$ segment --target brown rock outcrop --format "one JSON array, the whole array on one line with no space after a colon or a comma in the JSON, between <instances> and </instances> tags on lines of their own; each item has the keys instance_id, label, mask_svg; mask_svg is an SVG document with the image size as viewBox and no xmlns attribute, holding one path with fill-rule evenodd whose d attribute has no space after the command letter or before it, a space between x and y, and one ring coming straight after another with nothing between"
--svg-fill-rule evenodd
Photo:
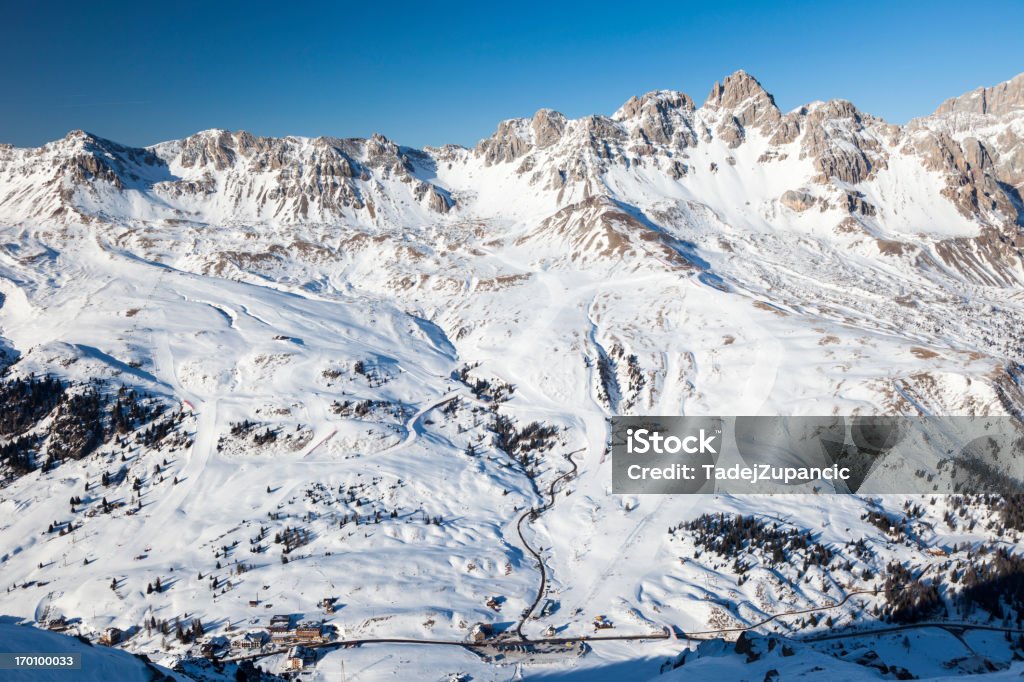
<instances>
[{"instance_id":1,"label":"brown rock outcrop","mask_svg":"<svg viewBox=\"0 0 1024 682\"><path fill-rule=\"evenodd\" d=\"M957 97L950 98L943 102L935 111L935 115L940 116L957 112L982 114L1001 115L1015 110L1024 109L1024 74L1020 74L1010 80L991 87L981 87Z\"/></svg>"},{"instance_id":2,"label":"brown rock outcrop","mask_svg":"<svg viewBox=\"0 0 1024 682\"><path fill-rule=\"evenodd\" d=\"M789 209L798 212L802 212L812 207L818 201L813 195L801 190L788 190L780 196L780 202Z\"/></svg>"}]
</instances>

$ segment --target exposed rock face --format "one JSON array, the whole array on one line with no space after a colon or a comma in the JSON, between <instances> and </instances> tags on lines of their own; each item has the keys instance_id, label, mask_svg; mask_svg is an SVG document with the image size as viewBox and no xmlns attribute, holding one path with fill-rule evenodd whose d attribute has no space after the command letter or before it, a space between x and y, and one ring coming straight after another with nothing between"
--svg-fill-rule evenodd
<instances>
[{"instance_id":1,"label":"exposed rock face","mask_svg":"<svg viewBox=\"0 0 1024 682\"><path fill-rule=\"evenodd\" d=\"M216 213L243 220L272 219L286 222L305 221L327 222L365 213L371 221L377 218L369 200L375 197L382 203L403 201L381 183L391 180L401 181L411 199L433 213L447 213L456 201L445 191L417 177L417 166L433 167L433 159L421 151L403 148L379 134L363 140L258 137L246 132L212 130L147 149L130 148L77 131L38 150L0 149L0 179L22 188L0 199L0 205L24 217L55 215L81 215L80 204L101 204L110 193L137 192L156 199L163 205L155 210L169 219L184 218L199 205L216 208Z\"/></svg>"},{"instance_id":2,"label":"exposed rock face","mask_svg":"<svg viewBox=\"0 0 1024 682\"><path fill-rule=\"evenodd\" d=\"M805 132L801 140L801 155L813 159L815 166L820 173L818 182L827 182L834 179L844 183L857 184L866 181L879 169L886 167L887 159L880 137L880 128L884 125L880 120L862 115L849 101L834 100L815 107L809 111L800 126Z\"/></svg>"},{"instance_id":3,"label":"exposed rock face","mask_svg":"<svg viewBox=\"0 0 1024 682\"><path fill-rule=\"evenodd\" d=\"M844 196L846 210L850 213L858 213L865 216L875 216L877 213L876 207L864 199L864 195L859 192L845 191Z\"/></svg>"},{"instance_id":4,"label":"exposed rock face","mask_svg":"<svg viewBox=\"0 0 1024 682\"><path fill-rule=\"evenodd\" d=\"M535 143L538 148L545 148L557 143L561 138L566 126L566 120L564 114L548 109L537 111L532 121L532 130Z\"/></svg>"},{"instance_id":5,"label":"exposed rock face","mask_svg":"<svg viewBox=\"0 0 1024 682\"><path fill-rule=\"evenodd\" d=\"M365 162L368 167L382 169L403 177L412 171L412 165L408 157L398 145L379 133L375 133L366 141L363 149L365 157Z\"/></svg>"},{"instance_id":6,"label":"exposed rock face","mask_svg":"<svg viewBox=\"0 0 1024 682\"><path fill-rule=\"evenodd\" d=\"M1007 82L990 88L981 88L943 103L932 116L912 121L907 127L922 128L948 135L962 144L973 144L965 141L973 137L984 149L991 161L991 172L999 182L1013 189L1011 198L1020 212L1021 208L1020 194L1024 184L1024 73Z\"/></svg>"},{"instance_id":7,"label":"exposed rock face","mask_svg":"<svg viewBox=\"0 0 1024 682\"><path fill-rule=\"evenodd\" d=\"M256 137L246 132L209 131L185 139L178 148L170 147L162 150L185 169L207 170L202 181L182 180L160 184L155 190L176 195L209 193L212 186L232 197L255 197L259 212L284 218L321 220L343 215L346 210L369 210L366 198L376 187L371 178L395 178L409 185L414 198L434 211L446 213L453 204L436 188L414 177L415 164L412 157L423 153L403 149L382 135L376 134L365 140L345 140L323 137L312 139ZM219 171L220 181L213 180L213 174Z\"/></svg>"},{"instance_id":8,"label":"exposed rock face","mask_svg":"<svg viewBox=\"0 0 1024 682\"><path fill-rule=\"evenodd\" d=\"M781 114L775 103L774 99L761 85L757 80L745 72L740 70L727 77L721 83L715 82L702 108L728 110L739 124L744 127L762 127L767 124L773 124L781 118Z\"/></svg>"},{"instance_id":9,"label":"exposed rock face","mask_svg":"<svg viewBox=\"0 0 1024 682\"><path fill-rule=\"evenodd\" d=\"M612 119L604 116L588 116L581 119L581 131L585 138L589 149L600 158L608 160L622 158L622 144L626 139L626 133L619 124Z\"/></svg>"},{"instance_id":10,"label":"exposed rock face","mask_svg":"<svg viewBox=\"0 0 1024 682\"><path fill-rule=\"evenodd\" d=\"M61 217L65 219L86 219L90 217L81 211L75 198L80 195L88 195L91 201L101 200L97 187L119 192L170 176L166 165L152 150L132 148L77 130L69 133L63 138L36 149L19 149L6 145L0 148L0 182L9 188L0 198L0 207L17 216L26 218Z\"/></svg>"},{"instance_id":11,"label":"exposed rock face","mask_svg":"<svg viewBox=\"0 0 1024 682\"><path fill-rule=\"evenodd\" d=\"M480 142L475 151L479 155L483 157L487 165L493 165L498 163L509 162L519 158L528 152L531 146L526 125L523 119L502 121L494 135Z\"/></svg>"},{"instance_id":12,"label":"exposed rock face","mask_svg":"<svg viewBox=\"0 0 1024 682\"><path fill-rule=\"evenodd\" d=\"M780 202L789 209L798 212L803 212L814 206L817 201L817 198L805 191L788 190L780 196Z\"/></svg>"},{"instance_id":13,"label":"exposed rock face","mask_svg":"<svg viewBox=\"0 0 1024 682\"><path fill-rule=\"evenodd\" d=\"M715 83L702 108L708 110L722 113L714 134L726 141L730 148L738 147L745 139L748 127L765 131L777 124L781 118L781 113L775 104L773 97L762 87L758 81L743 71L738 71L724 79L722 83Z\"/></svg>"},{"instance_id":14,"label":"exposed rock face","mask_svg":"<svg viewBox=\"0 0 1024 682\"><path fill-rule=\"evenodd\" d=\"M84 183L94 181L103 181L121 190L141 178L145 168L163 166L161 160L149 150L132 148L115 143L78 130L70 132L62 142L75 148L72 156L61 164L60 171L69 180L74 183Z\"/></svg>"},{"instance_id":15,"label":"exposed rock face","mask_svg":"<svg viewBox=\"0 0 1024 682\"><path fill-rule=\"evenodd\" d=\"M972 113L977 114L1002 115L1014 111L1024 109L1024 74L1020 74L1012 79L992 87L982 87L960 96L951 98L942 103L935 112L936 117L956 113Z\"/></svg>"},{"instance_id":16,"label":"exposed rock face","mask_svg":"<svg viewBox=\"0 0 1024 682\"><path fill-rule=\"evenodd\" d=\"M235 139L227 130L220 130L205 134L193 135L183 141L179 156L179 161L184 168L211 165L218 170L223 170L233 165L237 157L235 151ZM248 138L248 133L244 134Z\"/></svg>"},{"instance_id":17,"label":"exposed rock face","mask_svg":"<svg viewBox=\"0 0 1024 682\"><path fill-rule=\"evenodd\" d=\"M959 143L947 133L927 131L914 135L913 142L916 152L922 157L927 168L944 173L947 178L947 185L943 192L963 215L980 215L997 222L1000 216L1014 216L1016 212L1012 199L1000 185L1000 180L989 151L984 144L974 137L966 137Z\"/></svg>"},{"instance_id":18,"label":"exposed rock face","mask_svg":"<svg viewBox=\"0 0 1024 682\"><path fill-rule=\"evenodd\" d=\"M687 94L671 91L654 91L639 97L633 97L624 104L613 118L620 121L629 121L635 124L634 138L638 146L635 149L642 154L654 153L654 145L671 145L681 149L697 145L697 137L693 127L694 102Z\"/></svg>"},{"instance_id":19,"label":"exposed rock face","mask_svg":"<svg viewBox=\"0 0 1024 682\"><path fill-rule=\"evenodd\" d=\"M447 213L453 205L447 196L434 186L423 183L418 188L420 198L426 195L427 204L430 209L438 213Z\"/></svg>"},{"instance_id":20,"label":"exposed rock face","mask_svg":"<svg viewBox=\"0 0 1024 682\"><path fill-rule=\"evenodd\" d=\"M637 254L651 256L668 267L695 269L696 265L688 259L683 245L661 230L643 216L630 213L606 197L592 196L580 202L569 205L543 221L535 230L519 239L517 244L547 246L540 251L551 252L552 245L559 247L554 251L563 253L569 262L580 265L602 262L610 263L635 261Z\"/></svg>"},{"instance_id":21,"label":"exposed rock face","mask_svg":"<svg viewBox=\"0 0 1024 682\"><path fill-rule=\"evenodd\" d=\"M802 128L801 124L808 111L806 107L802 107L796 111L788 113L781 118L771 137L771 144L779 146L788 144L796 140L800 135Z\"/></svg>"},{"instance_id":22,"label":"exposed rock face","mask_svg":"<svg viewBox=\"0 0 1024 682\"><path fill-rule=\"evenodd\" d=\"M1017 156L1024 158L1024 144L1017 145L1015 137L998 150L990 141L979 140L960 150L956 139L920 139L905 129L859 111L852 103L842 100L815 103L782 115L770 94L750 75L740 70L714 85L700 109L683 93L657 90L629 100L610 118L592 115L572 122L549 110L540 110L533 118L503 121L493 136L482 141L473 152L488 165L515 162L517 172L538 184L563 192L582 183L584 196L599 190L610 167L652 164L673 181L690 176L689 150L705 145L737 149L756 136L768 142L768 150L760 154L759 163L769 163L796 155L811 162L817 175L801 180L832 186L835 200L822 202L823 211L829 204L865 216L876 215L877 209L861 192L850 189L871 181L890 166L891 154L927 156L926 167L946 174L949 182L943 193L963 215L993 224L1015 219L1017 208L998 183L1017 179L999 171L1004 165L1013 165ZM735 165L738 161L731 154L706 164L707 173L716 174L723 164ZM790 197L784 202L792 207L801 204ZM1000 95L999 102L1008 101L1010 95Z\"/></svg>"},{"instance_id":23,"label":"exposed rock face","mask_svg":"<svg viewBox=\"0 0 1024 682\"><path fill-rule=\"evenodd\" d=\"M972 279L988 286L1015 286L1019 279L1019 271L1022 259L1021 249L1024 244L1024 238L1019 232L1014 236L1009 236L1004 232L991 228L985 228L977 238L960 238L944 240L935 245L935 251L943 264L959 272L969 274Z\"/></svg>"}]
</instances>

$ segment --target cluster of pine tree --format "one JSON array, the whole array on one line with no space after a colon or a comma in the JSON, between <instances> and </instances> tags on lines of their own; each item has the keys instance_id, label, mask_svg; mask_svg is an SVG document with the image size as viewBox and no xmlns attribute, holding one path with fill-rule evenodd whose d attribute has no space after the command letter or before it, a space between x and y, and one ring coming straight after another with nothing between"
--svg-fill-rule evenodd
<instances>
[{"instance_id":1,"label":"cluster of pine tree","mask_svg":"<svg viewBox=\"0 0 1024 682\"><path fill-rule=\"evenodd\" d=\"M979 561L971 559L966 567L958 577L961 586L960 599L960 608L969 613L975 606L986 610L995 620L1013 621L1018 628L1024 625L1024 558L1011 552L1009 548L999 547L990 552L983 546L978 552L979 558L991 554L991 559Z\"/></svg>"},{"instance_id":2,"label":"cluster of pine tree","mask_svg":"<svg viewBox=\"0 0 1024 682\"><path fill-rule=\"evenodd\" d=\"M1024 494L984 494L973 494L951 495L946 498L947 510L944 514L944 520L949 529L959 529L974 530L980 520L986 523L986 528L995 532L997 536L1002 537L1008 533L1024 533ZM988 512L986 521L985 517L977 512Z\"/></svg>"},{"instance_id":3,"label":"cluster of pine tree","mask_svg":"<svg viewBox=\"0 0 1024 682\"><path fill-rule=\"evenodd\" d=\"M174 415L154 422L140 434L140 442L147 447L151 447L159 443L169 436L181 423L184 419L184 412L178 411Z\"/></svg>"},{"instance_id":4,"label":"cluster of pine tree","mask_svg":"<svg viewBox=\"0 0 1024 682\"><path fill-rule=\"evenodd\" d=\"M238 666L235 673L235 682L261 682L264 680L280 680L278 676L269 673L265 673L261 667L255 666L251 660L246 659L239 662Z\"/></svg>"},{"instance_id":5,"label":"cluster of pine tree","mask_svg":"<svg viewBox=\"0 0 1024 682\"><path fill-rule=\"evenodd\" d=\"M231 436L239 440L251 439L255 445L261 446L273 443L278 439L278 431L268 426L261 429L260 423L246 419L240 422L235 422L231 424L230 431ZM222 441L218 445L218 451L222 448Z\"/></svg>"},{"instance_id":6,"label":"cluster of pine tree","mask_svg":"<svg viewBox=\"0 0 1024 682\"><path fill-rule=\"evenodd\" d=\"M687 531L697 547L717 554L725 558L741 560L747 556L757 556L771 567L792 562L796 553L803 554L803 573L811 566L828 566L834 555L832 549L815 541L811 532L807 530L782 526L777 522L768 523L754 516L720 514L704 514L675 528L669 528L670 535L682 530Z\"/></svg>"},{"instance_id":7,"label":"cluster of pine tree","mask_svg":"<svg viewBox=\"0 0 1024 682\"><path fill-rule=\"evenodd\" d=\"M165 408L163 403L150 400L135 390L122 385L118 391L110 411L113 431L122 435L133 431L141 425L153 421L164 412Z\"/></svg>"},{"instance_id":8,"label":"cluster of pine tree","mask_svg":"<svg viewBox=\"0 0 1024 682\"><path fill-rule=\"evenodd\" d=\"M241 422L235 422L231 424L230 429L231 435L236 438L244 438L257 428L258 424L248 419L246 419Z\"/></svg>"},{"instance_id":9,"label":"cluster of pine tree","mask_svg":"<svg viewBox=\"0 0 1024 682\"><path fill-rule=\"evenodd\" d=\"M462 407L462 398L457 397L447 402L442 406L441 410L445 417L449 419L454 417Z\"/></svg>"},{"instance_id":10,"label":"cluster of pine tree","mask_svg":"<svg viewBox=\"0 0 1024 682\"><path fill-rule=\"evenodd\" d=\"M525 454L541 452L554 446L553 440L558 435L558 427L534 421L518 429L514 419L494 411L491 429L494 434L494 446L511 456L518 458Z\"/></svg>"},{"instance_id":11,"label":"cluster of pine tree","mask_svg":"<svg viewBox=\"0 0 1024 682\"><path fill-rule=\"evenodd\" d=\"M48 376L39 377L33 374L27 378L16 378L0 383L0 435L5 436L17 435L31 428L54 409L67 390L65 384L58 379Z\"/></svg>"},{"instance_id":12,"label":"cluster of pine tree","mask_svg":"<svg viewBox=\"0 0 1024 682\"><path fill-rule=\"evenodd\" d=\"M454 375L458 380L468 387L477 399L486 402L500 403L507 402L514 394L515 388L512 384L496 379L491 380L482 378L471 377L472 370L479 366L479 362L473 365L465 365Z\"/></svg>"},{"instance_id":13,"label":"cluster of pine tree","mask_svg":"<svg viewBox=\"0 0 1024 682\"><path fill-rule=\"evenodd\" d=\"M95 385L91 385L79 392L67 392L60 403L51 428L51 437L48 449L49 459L56 461L67 459L80 459L90 454L104 442L108 434L101 416L106 400Z\"/></svg>"},{"instance_id":14,"label":"cluster of pine tree","mask_svg":"<svg viewBox=\"0 0 1024 682\"><path fill-rule=\"evenodd\" d=\"M914 576L911 570L898 561L893 561L887 566L886 577L882 592L886 605L880 609L876 606L876 616L881 615L888 621L903 624L929 619L945 613L946 608L941 597L938 580L926 579L919 576Z\"/></svg>"},{"instance_id":15,"label":"cluster of pine tree","mask_svg":"<svg viewBox=\"0 0 1024 682\"><path fill-rule=\"evenodd\" d=\"M358 513L353 513L352 515L344 514L339 521L339 528L342 528L351 523L355 525L371 524L377 524L386 516L381 510L377 510L365 517L361 517ZM394 509L387 513L387 518L392 519L396 519L400 516L398 510ZM441 525L439 520L438 525Z\"/></svg>"},{"instance_id":16,"label":"cluster of pine tree","mask_svg":"<svg viewBox=\"0 0 1024 682\"><path fill-rule=\"evenodd\" d=\"M971 510L986 509L995 513L999 523L997 527L1000 532L1008 530L1024 531L1024 494L1017 493L1007 495L985 494L951 496L948 501L948 505L960 518L964 518Z\"/></svg>"},{"instance_id":17,"label":"cluster of pine tree","mask_svg":"<svg viewBox=\"0 0 1024 682\"><path fill-rule=\"evenodd\" d=\"M0 436L8 436L11 440L0 447L0 466L6 465L15 476L33 471L41 465L46 469L58 466L62 460L86 458L116 435L130 433L148 422L152 425L140 438L147 447L157 443L178 425L174 419L153 423L164 411L164 404L123 385L112 395L104 381L95 380L79 387L73 387L54 377L32 375L26 378L15 378L0 382ZM45 434L24 435L51 414L52 418ZM46 459L40 463L40 450L45 442Z\"/></svg>"},{"instance_id":18,"label":"cluster of pine tree","mask_svg":"<svg viewBox=\"0 0 1024 682\"><path fill-rule=\"evenodd\" d=\"M610 405L613 397L619 394L619 386L614 364L612 360L599 348L598 351L597 364L599 383L597 390L599 401Z\"/></svg>"},{"instance_id":19,"label":"cluster of pine tree","mask_svg":"<svg viewBox=\"0 0 1024 682\"><path fill-rule=\"evenodd\" d=\"M280 544L284 545L284 554L289 553L295 549L309 543L312 538L310 531L305 528L298 528L286 527L283 531L276 533L273 540L275 544Z\"/></svg>"},{"instance_id":20,"label":"cluster of pine tree","mask_svg":"<svg viewBox=\"0 0 1024 682\"><path fill-rule=\"evenodd\" d=\"M359 401L344 400L340 402L334 401L331 408L336 415L347 418L364 418L378 408L388 404L384 401L366 399Z\"/></svg>"},{"instance_id":21,"label":"cluster of pine tree","mask_svg":"<svg viewBox=\"0 0 1024 682\"><path fill-rule=\"evenodd\" d=\"M390 381L391 377L387 371L378 364L370 365L365 361L361 360L357 360L353 366L353 371L357 374L365 378L369 386L376 388L384 385Z\"/></svg>"},{"instance_id":22,"label":"cluster of pine tree","mask_svg":"<svg viewBox=\"0 0 1024 682\"><path fill-rule=\"evenodd\" d=\"M901 519L896 518L881 510L873 509L861 516L862 520L866 521L877 528L885 534L893 534L902 536L906 534L906 527L905 522Z\"/></svg>"},{"instance_id":23,"label":"cluster of pine tree","mask_svg":"<svg viewBox=\"0 0 1024 682\"><path fill-rule=\"evenodd\" d=\"M514 419L499 413L496 408L491 411L492 417L491 429L494 435L493 442L496 447L511 457L521 465L527 477L534 479L537 475L540 464L540 455L554 446L554 440L558 433L558 427L534 421L521 428L517 427ZM467 455L475 456L475 449L471 447L467 450Z\"/></svg>"},{"instance_id":24,"label":"cluster of pine tree","mask_svg":"<svg viewBox=\"0 0 1024 682\"><path fill-rule=\"evenodd\" d=\"M168 635L171 630L170 624L165 620L162 619L158 621L153 615L143 620L143 626L149 636L155 631L164 635Z\"/></svg>"},{"instance_id":25,"label":"cluster of pine tree","mask_svg":"<svg viewBox=\"0 0 1024 682\"><path fill-rule=\"evenodd\" d=\"M10 467L15 476L23 475L35 470L34 455L38 446L38 439L30 436L22 436L0 446L0 465L6 464Z\"/></svg>"},{"instance_id":26,"label":"cluster of pine tree","mask_svg":"<svg viewBox=\"0 0 1024 682\"><path fill-rule=\"evenodd\" d=\"M647 382L639 363L638 356L634 354L630 354L626 359L627 364L628 382L629 383L628 390L631 395L637 395Z\"/></svg>"},{"instance_id":27,"label":"cluster of pine tree","mask_svg":"<svg viewBox=\"0 0 1024 682\"><path fill-rule=\"evenodd\" d=\"M204 633L204 629L201 622L198 618L193 619L188 626L183 625L181 621L176 618L175 627L175 636L178 641L184 644L188 644L202 637Z\"/></svg>"}]
</instances>

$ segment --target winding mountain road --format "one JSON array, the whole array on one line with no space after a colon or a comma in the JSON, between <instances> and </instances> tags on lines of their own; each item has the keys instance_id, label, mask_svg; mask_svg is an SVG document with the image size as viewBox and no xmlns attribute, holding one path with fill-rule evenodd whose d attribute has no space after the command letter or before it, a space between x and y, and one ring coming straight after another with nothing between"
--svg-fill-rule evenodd
<instances>
[{"instance_id":1,"label":"winding mountain road","mask_svg":"<svg viewBox=\"0 0 1024 682\"><path fill-rule=\"evenodd\" d=\"M548 501L541 507L529 510L519 517L516 528L520 540L527 552L533 556L538 564L540 575L540 582L535 599L524 612L521 618L517 623L515 630L520 640L524 641L528 639L522 632L523 626L543 598L547 588L547 571L540 550L533 547L526 538L523 532L524 523L534 520L554 506L558 485L576 475L579 467L571 457L584 449L580 449L566 454L565 458L570 462L571 469L561 474L550 483L548 489Z\"/></svg>"}]
</instances>

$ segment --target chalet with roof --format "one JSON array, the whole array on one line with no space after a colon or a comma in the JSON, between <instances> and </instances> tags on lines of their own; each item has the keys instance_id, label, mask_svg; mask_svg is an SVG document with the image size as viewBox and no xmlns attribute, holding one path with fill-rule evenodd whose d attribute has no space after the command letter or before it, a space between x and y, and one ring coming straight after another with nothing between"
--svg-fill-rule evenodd
<instances>
[{"instance_id":1,"label":"chalet with roof","mask_svg":"<svg viewBox=\"0 0 1024 682\"><path fill-rule=\"evenodd\" d=\"M247 651L260 650L267 642L269 638L266 632L260 631L251 631L232 641L232 647L240 650Z\"/></svg>"},{"instance_id":2,"label":"chalet with roof","mask_svg":"<svg viewBox=\"0 0 1024 682\"><path fill-rule=\"evenodd\" d=\"M316 656L314 651L304 646L298 645L290 647L285 662L285 668L289 670L301 670L315 666Z\"/></svg>"},{"instance_id":3,"label":"chalet with roof","mask_svg":"<svg viewBox=\"0 0 1024 682\"><path fill-rule=\"evenodd\" d=\"M99 640L101 644L108 646L112 646L120 643L123 639L123 631L116 627L108 627L102 632Z\"/></svg>"},{"instance_id":4,"label":"chalet with roof","mask_svg":"<svg viewBox=\"0 0 1024 682\"><path fill-rule=\"evenodd\" d=\"M484 623L477 623L472 628L470 632L470 640L475 643L480 643L492 638L494 634L493 628L490 624Z\"/></svg>"},{"instance_id":5,"label":"chalet with roof","mask_svg":"<svg viewBox=\"0 0 1024 682\"><path fill-rule=\"evenodd\" d=\"M296 641L303 643L320 643L325 640L323 623L318 621L306 621L299 624L294 632Z\"/></svg>"},{"instance_id":6,"label":"chalet with roof","mask_svg":"<svg viewBox=\"0 0 1024 682\"><path fill-rule=\"evenodd\" d=\"M271 617L268 629L271 633L278 632L286 632L291 630L292 619L290 615L278 614Z\"/></svg>"},{"instance_id":7,"label":"chalet with roof","mask_svg":"<svg viewBox=\"0 0 1024 682\"><path fill-rule=\"evenodd\" d=\"M272 643L279 645L291 644L295 642L295 631L292 625L292 620L291 616L278 614L271 617L270 623L268 629Z\"/></svg>"}]
</instances>

